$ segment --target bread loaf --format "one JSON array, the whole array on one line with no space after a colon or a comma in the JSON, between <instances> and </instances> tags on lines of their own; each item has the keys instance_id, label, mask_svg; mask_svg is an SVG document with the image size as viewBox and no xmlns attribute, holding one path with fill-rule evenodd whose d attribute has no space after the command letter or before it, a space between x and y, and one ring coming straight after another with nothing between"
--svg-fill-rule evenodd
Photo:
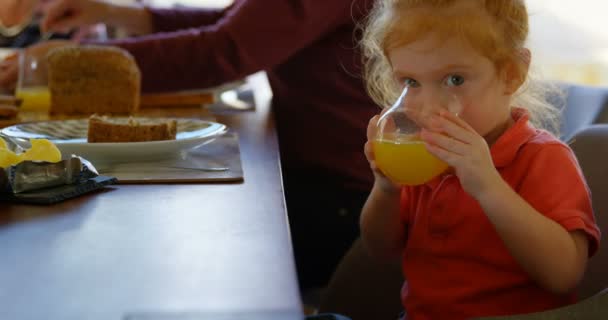
<instances>
[{"instance_id":1,"label":"bread loaf","mask_svg":"<svg viewBox=\"0 0 608 320\"><path fill-rule=\"evenodd\" d=\"M127 114L136 112L139 107L140 88L141 78L140 72L132 56L124 50L116 47L89 46L55 48L47 55L49 88L51 93L51 105L50 112L56 114L91 114L95 113L110 114Z\"/></svg>"},{"instance_id":2,"label":"bread loaf","mask_svg":"<svg viewBox=\"0 0 608 320\"><path fill-rule=\"evenodd\" d=\"M165 120L167 119L152 120L148 119L144 120L138 120L131 118L111 118L94 115L89 118L88 135L88 142L92 143L99 142L137 142L148 141L171 140L176 140L177 124L176 120Z\"/></svg>"}]
</instances>

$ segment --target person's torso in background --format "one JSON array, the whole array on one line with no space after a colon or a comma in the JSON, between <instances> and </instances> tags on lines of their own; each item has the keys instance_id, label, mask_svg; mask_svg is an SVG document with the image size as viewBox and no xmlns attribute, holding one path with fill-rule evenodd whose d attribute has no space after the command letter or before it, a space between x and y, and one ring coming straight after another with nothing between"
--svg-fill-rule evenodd
<instances>
[{"instance_id":1,"label":"person's torso in background","mask_svg":"<svg viewBox=\"0 0 608 320\"><path fill-rule=\"evenodd\" d=\"M279 66L269 71L268 76L274 93L273 104L277 120L283 168L292 172L313 173L312 179L317 179L319 175L324 175L324 183L332 183L340 185L351 190L369 191L373 181L373 176L363 152L368 121L381 110L369 97L364 86L362 60L358 46L359 35L355 34L356 19L362 19L370 8L360 8L372 1L354 1L353 5L359 9L344 13L344 24L320 38L315 43L300 51Z\"/></svg>"}]
</instances>

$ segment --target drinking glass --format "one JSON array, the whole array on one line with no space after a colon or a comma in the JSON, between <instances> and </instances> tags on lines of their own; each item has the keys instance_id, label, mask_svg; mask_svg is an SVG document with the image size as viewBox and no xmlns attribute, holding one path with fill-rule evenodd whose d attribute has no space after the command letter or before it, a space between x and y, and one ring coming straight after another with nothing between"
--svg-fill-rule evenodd
<instances>
[{"instance_id":1,"label":"drinking glass","mask_svg":"<svg viewBox=\"0 0 608 320\"><path fill-rule=\"evenodd\" d=\"M458 98L447 90L437 90L437 97L430 99L435 102L425 102L419 97L410 96L412 89L406 86L395 103L380 115L377 125L376 136L373 142L376 163L380 170L392 181L401 185L421 185L431 180L445 171L448 165L428 152L424 143L420 138L420 132L422 128L428 127L429 119L444 109L457 115L463 110Z\"/></svg>"},{"instance_id":2,"label":"drinking glass","mask_svg":"<svg viewBox=\"0 0 608 320\"><path fill-rule=\"evenodd\" d=\"M51 98L48 86L48 78L45 58L36 55L28 54L23 49L19 53L19 72L16 90L16 97L22 99L21 111L48 111L51 103Z\"/></svg>"}]
</instances>

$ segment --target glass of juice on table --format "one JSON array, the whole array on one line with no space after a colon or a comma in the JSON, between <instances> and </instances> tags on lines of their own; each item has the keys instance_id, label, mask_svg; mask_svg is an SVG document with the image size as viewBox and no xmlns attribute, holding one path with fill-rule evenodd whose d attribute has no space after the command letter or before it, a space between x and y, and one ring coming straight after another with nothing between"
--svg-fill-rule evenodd
<instances>
[{"instance_id":1,"label":"glass of juice on table","mask_svg":"<svg viewBox=\"0 0 608 320\"><path fill-rule=\"evenodd\" d=\"M48 111L50 107L51 101L50 92L48 86L48 79L45 58L27 54L23 50L19 52L19 75L16 90L16 97L22 99L21 111Z\"/></svg>"},{"instance_id":2,"label":"glass of juice on table","mask_svg":"<svg viewBox=\"0 0 608 320\"><path fill-rule=\"evenodd\" d=\"M437 114L442 110L447 110L456 114L460 113L462 108L456 96L449 93L438 90L437 97L430 99L422 97L417 93L413 93L411 88L405 87L396 102L382 113L377 124L376 137L373 142L376 164L385 175L395 183L403 185L421 185L431 180L446 171L448 165L428 152L423 142L420 138L420 131L428 121L431 116Z\"/></svg>"}]
</instances>

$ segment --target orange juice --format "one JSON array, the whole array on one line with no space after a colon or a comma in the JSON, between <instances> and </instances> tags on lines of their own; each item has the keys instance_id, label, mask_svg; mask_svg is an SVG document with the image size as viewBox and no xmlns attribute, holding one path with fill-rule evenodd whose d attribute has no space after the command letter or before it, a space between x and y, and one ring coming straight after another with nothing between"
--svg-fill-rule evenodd
<instances>
[{"instance_id":1,"label":"orange juice","mask_svg":"<svg viewBox=\"0 0 608 320\"><path fill-rule=\"evenodd\" d=\"M426 183L446 170L448 165L431 154L426 149L424 143L417 138L411 137L405 137L395 141L391 140L375 140L373 143L376 162L381 171L390 179L396 183L404 185L418 185Z\"/></svg>"},{"instance_id":2,"label":"orange juice","mask_svg":"<svg viewBox=\"0 0 608 320\"><path fill-rule=\"evenodd\" d=\"M21 110L26 111L48 111L50 107L51 101L51 96L48 87L41 86L33 87L22 88L18 89L16 93L16 97L22 99Z\"/></svg>"}]
</instances>

